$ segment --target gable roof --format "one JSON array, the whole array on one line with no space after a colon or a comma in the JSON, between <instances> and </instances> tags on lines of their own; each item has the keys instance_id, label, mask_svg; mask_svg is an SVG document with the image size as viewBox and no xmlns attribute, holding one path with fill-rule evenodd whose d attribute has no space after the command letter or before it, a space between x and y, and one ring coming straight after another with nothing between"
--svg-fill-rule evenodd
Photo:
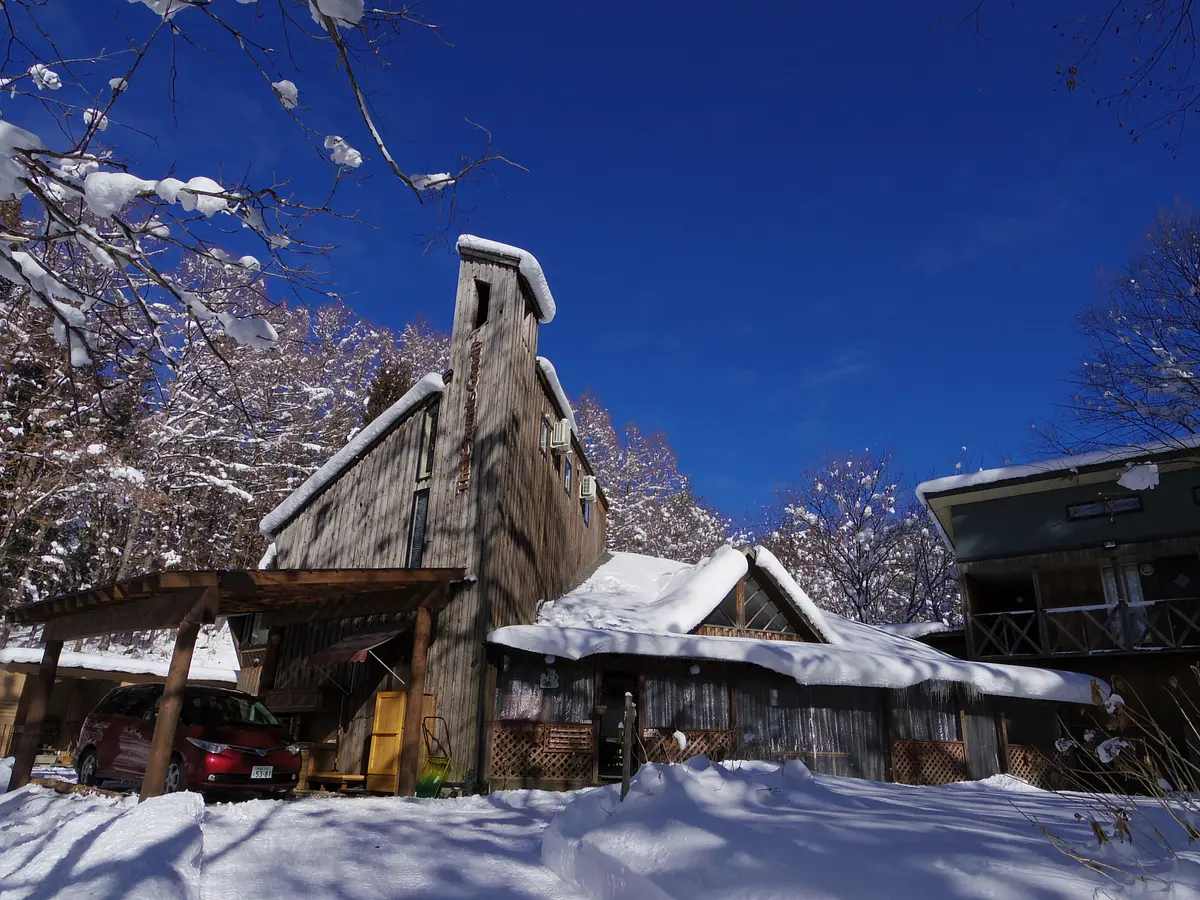
<instances>
[{"instance_id":1,"label":"gable roof","mask_svg":"<svg viewBox=\"0 0 1200 900\"><path fill-rule=\"evenodd\" d=\"M745 552L727 545L695 566L631 553L612 553L577 588L540 608L537 624L499 628L487 637L490 643L514 649L576 660L595 655L615 654L702 659L753 664L792 677L801 684L905 688L933 678L972 685L987 694L1082 703L1092 703L1092 677L1029 667L967 662L898 633L856 622L818 608L773 555L761 546ZM718 606L738 580L751 571L748 555L753 557L755 577L770 580L823 643L688 634Z\"/></svg>"},{"instance_id":2,"label":"gable roof","mask_svg":"<svg viewBox=\"0 0 1200 900\"><path fill-rule=\"evenodd\" d=\"M428 399L444 392L443 378L434 372L421 378L398 400L373 420L260 522L260 532L267 541L273 541L280 531L318 495L342 474L350 468L382 438L404 421Z\"/></svg>"}]
</instances>

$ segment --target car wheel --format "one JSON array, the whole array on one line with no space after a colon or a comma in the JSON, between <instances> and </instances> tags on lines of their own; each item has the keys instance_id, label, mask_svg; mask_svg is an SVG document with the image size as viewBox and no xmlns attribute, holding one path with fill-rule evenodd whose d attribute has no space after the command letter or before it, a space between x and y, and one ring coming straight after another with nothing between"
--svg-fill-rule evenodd
<instances>
[{"instance_id":1,"label":"car wheel","mask_svg":"<svg viewBox=\"0 0 1200 900\"><path fill-rule=\"evenodd\" d=\"M78 761L77 776L77 780L80 785L89 786L94 786L98 783L97 772L97 756L94 750L87 750Z\"/></svg>"},{"instance_id":2,"label":"car wheel","mask_svg":"<svg viewBox=\"0 0 1200 900\"><path fill-rule=\"evenodd\" d=\"M164 785L164 793L173 793L185 790L183 765L181 760L177 757L171 759L166 773Z\"/></svg>"}]
</instances>

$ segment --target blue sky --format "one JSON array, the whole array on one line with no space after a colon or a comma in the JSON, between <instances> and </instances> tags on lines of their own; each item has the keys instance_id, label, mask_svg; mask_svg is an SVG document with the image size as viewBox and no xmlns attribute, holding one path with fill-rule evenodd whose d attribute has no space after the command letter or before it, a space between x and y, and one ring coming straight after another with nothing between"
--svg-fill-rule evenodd
<instances>
[{"instance_id":1,"label":"blue sky","mask_svg":"<svg viewBox=\"0 0 1200 900\"><path fill-rule=\"evenodd\" d=\"M487 125L502 150L530 171L495 170L469 187L459 229L527 247L542 260L560 309L540 339L571 393L591 387L620 420L665 430L700 492L730 515L750 513L829 450L888 448L904 469L921 476L947 472L961 453L993 463L1038 453L1030 424L1053 418L1082 349L1073 319L1100 288L1099 271L1123 264L1160 207L1188 199L1195 153L1187 147L1175 160L1152 140L1133 146L1109 112L1057 88L1053 68L1062 46L1037 3L999 4L981 39L942 23L967 1L838 4L643 4L629 8L539 0L514 4L430 2L423 8L453 47L418 32L389 50L390 70L367 78L373 102L404 169L438 171L478 145L462 117ZM343 134L369 156L363 179L342 198L375 228L332 224L322 232L339 243L333 275L352 306L372 320L397 326L419 313L440 327L451 321L456 261L447 245L425 252L420 237L432 224L384 171L327 56L299 47L297 82L315 128ZM130 107L118 118L159 138L114 133L143 159L177 164L182 174L213 174L220 161L238 172L251 156L258 174L290 174L299 192L321 188L325 174L261 84L227 51L223 65L200 67L181 55L179 122L160 100ZM83 36L148 28L145 7L99 3L63 26ZM182 114L197 102L208 115Z\"/></svg>"}]
</instances>

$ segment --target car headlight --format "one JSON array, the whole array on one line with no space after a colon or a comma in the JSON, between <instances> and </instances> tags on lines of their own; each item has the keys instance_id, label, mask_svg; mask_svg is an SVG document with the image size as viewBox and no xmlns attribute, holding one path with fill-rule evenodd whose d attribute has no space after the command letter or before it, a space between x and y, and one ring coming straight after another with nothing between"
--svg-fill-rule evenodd
<instances>
[{"instance_id":1,"label":"car headlight","mask_svg":"<svg viewBox=\"0 0 1200 900\"><path fill-rule=\"evenodd\" d=\"M191 737L187 737L187 741L205 752L212 754L220 754L229 749L229 745L225 744L206 741Z\"/></svg>"},{"instance_id":2,"label":"car headlight","mask_svg":"<svg viewBox=\"0 0 1200 900\"><path fill-rule=\"evenodd\" d=\"M301 754L301 749L299 745L295 744L287 745L287 751L293 755L298 756Z\"/></svg>"}]
</instances>

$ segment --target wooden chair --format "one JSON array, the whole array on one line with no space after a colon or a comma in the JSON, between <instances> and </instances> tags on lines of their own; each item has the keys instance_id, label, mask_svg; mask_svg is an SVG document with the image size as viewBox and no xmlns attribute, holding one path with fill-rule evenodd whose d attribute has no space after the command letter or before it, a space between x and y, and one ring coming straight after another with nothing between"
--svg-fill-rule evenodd
<instances>
[{"instance_id":1,"label":"wooden chair","mask_svg":"<svg viewBox=\"0 0 1200 900\"><path fill-rule=\"evenodd\" d=\"M364 775L345 774L338 771L344 730L339 727L335 741L301 745L302 767L297 790L310 790L317 786L322 790L344 791L349 787L360 787L366 779ZM328 758L329 753L333 754L332 766L327 766Z\"/></svg>"}]
</instances>

